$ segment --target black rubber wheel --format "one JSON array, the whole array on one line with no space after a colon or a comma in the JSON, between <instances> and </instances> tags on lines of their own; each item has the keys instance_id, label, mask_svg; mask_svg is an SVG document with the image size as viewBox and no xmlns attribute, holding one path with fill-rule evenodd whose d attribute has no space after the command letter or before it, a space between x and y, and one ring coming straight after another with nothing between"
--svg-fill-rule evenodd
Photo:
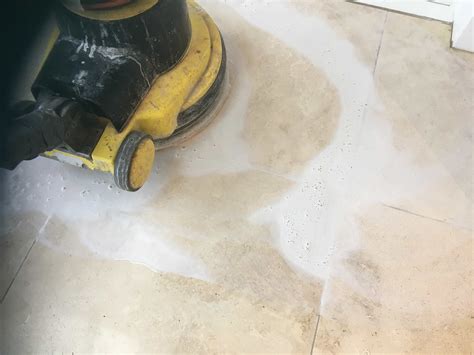
<instances>
[{"instance_id":1,"label":"black rubber wheel","mask_svg":"<svg viewBox=\"0 0 474 355\"><path fill-rule=\"evenodd\" d=\"M142 142L146 140L153 142L152 137L145 133L137 131L132 131L125 139L122 143L115 159L114 165L114 179L116 184L120 189L133 192L141 188L142 186L135 187L131 185L130 174L132 163L135 153Z\"/></svg>"}]
</instances>

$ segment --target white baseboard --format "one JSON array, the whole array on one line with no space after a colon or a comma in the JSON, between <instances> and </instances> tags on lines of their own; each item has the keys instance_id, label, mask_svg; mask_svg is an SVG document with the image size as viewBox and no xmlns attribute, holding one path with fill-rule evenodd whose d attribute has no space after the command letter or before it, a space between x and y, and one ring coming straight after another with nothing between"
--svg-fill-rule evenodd
<instances>
[{"instance_id":1,"label":"white baseboard","mask_svg":"<svg viewBox=\"0 0 474 355\"><path fill-rule=\"evenodd\" d=\"M433 19L453 24L451 44L453 48L474 52L474 0L348 0L352 2L368 5L421 17Z\"/></svg>"},{"instance_id":2,"label":"white baseboard","mask_svg":"<svg viewBox=\"0 0 474 355\"><path fill-rule=\"evenodd\" d=\"M453 16L454 12L452 4L452 0L352 0L356 3L365 4L373 6L413 15L437 20L449 23L453 22Z\"/></svg>"}]
</instances>

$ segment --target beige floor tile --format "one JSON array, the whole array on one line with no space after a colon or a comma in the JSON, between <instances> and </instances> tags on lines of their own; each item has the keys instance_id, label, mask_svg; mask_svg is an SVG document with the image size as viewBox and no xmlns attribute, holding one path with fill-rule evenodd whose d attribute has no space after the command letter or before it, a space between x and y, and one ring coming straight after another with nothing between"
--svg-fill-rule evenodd
<instances>
[{"instance_id":1,"label":"beige floor tile","mask_svg":"<svg viewBox=\"0 0 474 355\"><path fill-rule=\"evenodd\" d=\"M472 201L472 165L474 93L474 56L470 53L449 49L451 26L441 23L398 14L390 13L387 20L375 75L377 93L383 99L386 110L390 113L394 129L394 145L402 152L410 152L415 162L423 166L423 158L416 155L419 145L426 145L433 156L444 165L468 199ZM415 129L415 133L406 130L406 120L410 123L409 127Z\"/></svg>"},{"instance_id":2,"label":"beige floor tile","mask_svg":"<svg viewBox=\"0 0 474 355\"><path fill-rule=\"evenodd\" d=\"M386 352L453 353L467 353L471 351L473 326L472 315L472 236L471 231L401 212L379 205L360 213L359 219L361 250L354 251L343 259L333 261L334 275L326 284L315 348L315 352L357 352L382 353Z\"/></svg>"},{"instance_id":3,"label":"beige floor tile","mask_svg":"<svg viewBox=\"0 0 474 355\"><path fill-rule=\"evenodd\" d=\"M1 307L1 314L4 326L1 342L3 353L48 352L179 352L196 353L233 352L309 352L317 318L315 308L321 288L315 281L295 275L280 257L263 243L258 246L249 244L240 245L240 251L218 248L223 254L221 260L218 251L214 249L214 258L222 262L227 259L227 264L217 264L226 274L220 282L207 282L168 273L155 273L144 267L126 262L99 260L84 248L77 250L83 256L59 254L39 242L32 251L15 283ZM45 229L44 234L57 243L75 243L72 231L64 235L65 227L53 220Z\"/></svg>"},{"instance_id":4,"label":"beige floor tile","mask_svg":"<svg viewBox=\"0 0 474 355\"><path fill-rule=\"evenodd\" d=\"M0 301L3 299L14 278L19 270L23 262L27 256L35 241L36 236L46 221L47 217L37 213L26 214L21 216L11 216L2 211L2 215L0 218L3 224L1 227L0 238L0 258L1 262L0 273Z\"/></svg>"}]
</instances>

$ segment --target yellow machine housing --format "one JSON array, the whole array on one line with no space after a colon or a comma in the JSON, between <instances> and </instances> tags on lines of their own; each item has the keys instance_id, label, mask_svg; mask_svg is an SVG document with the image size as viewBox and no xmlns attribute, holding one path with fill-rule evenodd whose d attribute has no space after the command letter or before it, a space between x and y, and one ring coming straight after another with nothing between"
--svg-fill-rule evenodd
<instances>
[{"instance_id":1,"label":"yellow machine housing","mask_svg":"<svg viewBox=\"0 0 474 355\"><path fill-rule=\"evenodd\" d=\"M125 140L134 132L140 132L145 134L136 146L128 164L126 184L119 187L134 191L143 186L151 173L155 154L155 143L164 142L175 133L178 126L177 120L180 113L191 107L200 101L212 87L225 61L225 51L219 30L214 22L206 12L193 0L188 0L188 7L192 31L191 39L186 53L179 63L170 70L158 76L130 119L121 131L117 131L113 124L105 118L108 124L93 151L91 159L58 149L47 152L43 155L51 158L93 170L98 170L117 175L117 164L121 148ZM161 144L156 144L159 149Z\"/></svg>"}]
</instances>

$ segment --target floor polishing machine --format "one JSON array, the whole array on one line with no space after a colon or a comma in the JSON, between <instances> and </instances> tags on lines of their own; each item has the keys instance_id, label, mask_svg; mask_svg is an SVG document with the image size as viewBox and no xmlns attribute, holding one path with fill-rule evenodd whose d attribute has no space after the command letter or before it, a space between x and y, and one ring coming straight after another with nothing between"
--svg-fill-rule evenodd
<instances>
[{"instance_id":1,"label":"floor polishing machine","mask_svg":"<svg viewBox=\"0 0 474 355\"><path fill-rule=\"evenodd\" d=\"M55 24L31 88L34 100L16 102L9 107L4 132L1 167L12 169L20 162L40 155L93 170L98 170L113 174L117 186L123 190L136 191L144 185L152 170L156 150L179 144L207 126L221 97L226 76L226 52L222 37L212 18L193 0L60 0L55 6Z\"/></svg>"}]
</instances>

